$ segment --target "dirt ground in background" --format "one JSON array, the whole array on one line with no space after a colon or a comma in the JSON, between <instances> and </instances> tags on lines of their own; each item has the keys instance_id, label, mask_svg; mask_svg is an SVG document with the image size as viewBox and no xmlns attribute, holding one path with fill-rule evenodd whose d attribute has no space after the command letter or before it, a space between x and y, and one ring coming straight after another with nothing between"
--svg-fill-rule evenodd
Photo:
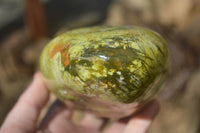
<instances>
[{"instance_id":1,"label":"dirt ground in background","mask_svg":"<svg viewBox=\"0 0 200 133\"><path fill-rule=\"evenodd\" d=\"M158 98L161 104L161 110L158 116L147 133L196 133L200 132L200 66L199 68L200 60L200 0L121 0L112 3L109 9L106 20L100 24L115 25L139 25L148 27L160 33L166 40L168 44L171 57L171 75L166 85L161 91L158 96ZM19 96L30 82L33 74L38 68L38 61L41 50L50 39L46 38L33 42L30 41L25 29L21 29L10 34L0 45L0 93L0 123L1 123L10 109L16 101ZM93 17L83 16L83 18L78 20L73 20L75 24L74 28L81 26L89 26L91 21L93 21ZM64 25L62 29L57 33L61 33L67 29L69 25Z\"/></svg>"}]
</instances>

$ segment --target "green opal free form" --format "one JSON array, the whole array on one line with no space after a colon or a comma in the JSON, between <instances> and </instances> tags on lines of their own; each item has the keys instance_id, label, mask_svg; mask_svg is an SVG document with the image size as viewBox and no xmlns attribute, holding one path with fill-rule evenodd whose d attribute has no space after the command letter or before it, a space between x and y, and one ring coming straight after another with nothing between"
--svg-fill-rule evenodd
<instances>
[{"instance_id":1,"label":"green opal free form","mask_svg":"<svg viewBox=\"0 0 200 133\"><path fill-rule=\"evenodd\" d=\"M124 105L134 103L138 103L147 101L153 97L167 77L168 75L168 49L165 40L158 34L146 28L129 26L100 26L98 27L82 28L69 31L53 39L43 50L40 61L40 68L50 90L62 101L69 101L77 106L92 108L97 112L104 112L114 104L114 105L118 103Z\"/></svg>"}]
</instances>

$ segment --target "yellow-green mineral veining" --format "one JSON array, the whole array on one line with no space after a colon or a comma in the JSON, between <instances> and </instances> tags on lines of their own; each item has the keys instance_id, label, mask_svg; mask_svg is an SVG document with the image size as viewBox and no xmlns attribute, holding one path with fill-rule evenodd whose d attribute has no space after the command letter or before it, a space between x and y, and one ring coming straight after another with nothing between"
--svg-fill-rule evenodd
<instances>
[{"instance_id":1,"label":"yellow-green mineral veining","mask_svg":"<svg viewBox=\"0 0 200 133\"><path fill-rule=\"evenodd\" d=\"M168 58L168 49L166 43L162 37L156 33L148 29L140 27L124 26L101 26L99 27L94 27L78 29L66 32L52 40L45 48L42 53L40 61L40 67L43 74L47 80L50 88L57 96L60 100L80 100L77 95L82 95L90 97L96 97L111 101L115 101L123 103L130 103L134 101L139 101L147 99L155 94L164 80L165 80L168 74L167 66Z\"/></svg>"}]
</instances>

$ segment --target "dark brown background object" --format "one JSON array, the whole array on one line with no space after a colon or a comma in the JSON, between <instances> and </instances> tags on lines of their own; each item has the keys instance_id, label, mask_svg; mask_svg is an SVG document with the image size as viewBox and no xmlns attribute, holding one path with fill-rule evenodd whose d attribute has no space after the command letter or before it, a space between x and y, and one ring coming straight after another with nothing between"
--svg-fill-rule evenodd
<instances>
[{"instance_id":1,"label":"dark brown background object","mask_svg":"<svg viewBox=\"0 0 200 133\"><path fill-rule=\"evenodd\" d=\"M39 1L41 0L24 0L25 8L25 24L28 32L31 38L31 39L36 40L46 36L47 32L47 24L45 12L42 2Z\"/></svg>"}]
</instances>

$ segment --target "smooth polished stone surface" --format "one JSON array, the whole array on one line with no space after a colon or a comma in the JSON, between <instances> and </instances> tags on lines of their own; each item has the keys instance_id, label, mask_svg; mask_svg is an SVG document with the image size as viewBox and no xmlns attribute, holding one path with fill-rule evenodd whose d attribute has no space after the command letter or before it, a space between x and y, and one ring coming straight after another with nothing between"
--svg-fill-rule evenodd
<instances>
[{"instance_id":1,"label":"smooth polished stone surface","mask_svg":"<svg viewBox=\"0 0 200 133\"><path fill-rule=\"evenodd\" d=\"M107 108L108 110L110 104L129 104L134 103L134 104L147 101L152 98L166 79L168 75L168 49L165 40L158 34L146 28L129 26L101 26L97 27L94 27L78 29L67 32L57 37L50 42L43 51L40 61L40 67L43 74L50 89L57 97L63 101L72 101L72 104L76 102L76 106L91 108L100 108L96 111L104 109L103 105L109 103ZM100 104L104 103L101 107Z\"/></svg>"}]
</instances>

